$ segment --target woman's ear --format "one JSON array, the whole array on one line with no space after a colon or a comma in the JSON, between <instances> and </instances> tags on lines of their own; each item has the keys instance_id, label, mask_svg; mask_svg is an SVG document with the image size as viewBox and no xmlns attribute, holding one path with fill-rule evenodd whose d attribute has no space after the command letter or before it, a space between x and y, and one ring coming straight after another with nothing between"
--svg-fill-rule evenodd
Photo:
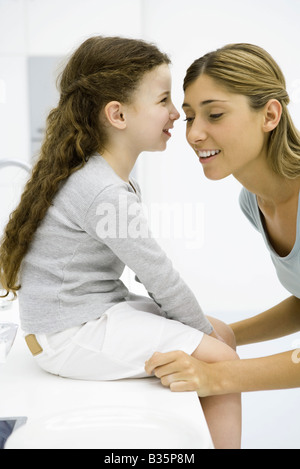
<instances>
[{"instance_id":1,"label":"woman's ear","mask_svg":"<svg viewBox=\"0 0 300 469\"><path fill-rule=\"evenodd\" d=\"M275 129L280 121L282 113L282 107L279 101L275 99L272 99L266 104L264 112L264 121L263 128L264 132L269 132Z\"/></svg>"},{"instance_id":2,"label":"woman's ear","mask_svg":"<svg viewBox=\"0 0 300 469\"><path fill-rule=\"evenodd\" d=\"M122 104L116 101L111 101L105 106L104 111L107 121L114 127L118 129L122 130L126 128L126 122L124 116L124 112Z\"/></svg>"}]
</instances>

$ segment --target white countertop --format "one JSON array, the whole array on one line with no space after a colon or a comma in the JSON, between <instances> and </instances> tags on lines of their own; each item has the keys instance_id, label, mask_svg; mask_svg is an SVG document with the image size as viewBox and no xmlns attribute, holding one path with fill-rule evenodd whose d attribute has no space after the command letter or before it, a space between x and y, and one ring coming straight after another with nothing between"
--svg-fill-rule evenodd
<instances>
[{"instance_id":1,"label":"white countertop","mask_svg":"<svg viewBox=\"0 0 300 469\"><path fill-rule=\"evenodd\" d=\"M59 448L63 447L82 448L186 448L213 448L212 442L198 397L196 393L173 393L168 389L163 387L157 378L136 379L106 382L79 381L53 376L41 370L35 363L24 341L22 332L19 328L15 342L5 364L0 364L0 418L19 417L27 417L27 423L12 434L5 448ZM17 313L15 305L12 311L0 312L0 322L18 322Z\"/></svg>"}]
</instances>

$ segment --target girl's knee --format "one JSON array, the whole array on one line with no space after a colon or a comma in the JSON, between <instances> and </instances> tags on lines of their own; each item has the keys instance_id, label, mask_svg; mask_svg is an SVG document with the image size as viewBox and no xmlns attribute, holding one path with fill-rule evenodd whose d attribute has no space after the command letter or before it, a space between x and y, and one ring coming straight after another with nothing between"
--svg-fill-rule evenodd
<instances>
[{"instance_id":1,"label":"girl's knee","mask_svg":"<svg viewBox=\"0 0 300 469\"><path fill-rule=\"evenodd\" d=\"M223 361L238 360L240 359L237 353L233 348L228 345L226 345L226 350L224 350L222 356L224 357L220 360Z\"/></svg>"},{"instance_id":2,"label":"girl's knee","mask_svg":"<svg viewBox=\"0 0 300 469\"><path fill-rule=\"evenodd\" d=\"M225 343L229 346L234 350L236 350L236 341L234 333L230 326L222 321L218 319L210 317L208 317L209 320L212 325L217 333L221 336Z\"/></svg>"},{"instance_id":3,"label":"girl's knee","mask_svg":"<svg viewBox=\"0 0 300 469\"><path fill-rule=\"evenodd\" d=\"M224 361L239 360L239 357L235 350L225 343L213 337L206 335L205 334L200 344L191 356L205 362L210 363Z\"/></svg>"}]
</instances>

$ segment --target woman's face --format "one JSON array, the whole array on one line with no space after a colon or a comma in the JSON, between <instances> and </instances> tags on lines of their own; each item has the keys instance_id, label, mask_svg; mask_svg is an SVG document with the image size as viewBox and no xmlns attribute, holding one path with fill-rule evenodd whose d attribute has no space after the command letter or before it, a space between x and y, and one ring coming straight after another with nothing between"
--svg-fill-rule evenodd
<instances>
[{"instance_id":1,"label":"woman's face","mask_svg":"<svg viewBox=\"0 0 300 469\"><path fill-rule=\"evenodd\" d=\"M186 138L198 157L207 178L214 180L222 179L232 174L238 179L243 176L243 172L258 169L257 162L266 159L267 149L267 135L263 128L265 118L264 110L258 111L251 110L247 96L231 93L207 75L202 74L186 90L184 100L183 109L186 115Z\"/></svg>"}]
</instances>

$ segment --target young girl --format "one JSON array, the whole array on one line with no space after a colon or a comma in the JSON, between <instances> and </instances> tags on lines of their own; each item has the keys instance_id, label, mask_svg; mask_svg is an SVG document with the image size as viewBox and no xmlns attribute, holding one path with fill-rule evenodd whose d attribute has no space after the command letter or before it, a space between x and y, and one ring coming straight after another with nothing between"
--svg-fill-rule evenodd
<instances>
[{"instance_id":1,"label":"young girl","mask_svg":"<svg viewBox=\"0 0 300 469\"><path fill-rule=\"evenodd\" d=\"M61 76L59 105L49 115L45 140L38 160L18 206L8 223L0 252L2 285L9 293L19 291L21 325L26 335L26 341L38 364L50 373L75 379L98 380L145 377L144 361L156 351L180 350L207 361L234 360L238 358L232 348L217 339L211 323L204 315L193 294L174 269L170 261L150 234L142 211L139 185L129 176L141 151L163 151L171 135L170 131L179 115L171 100L170 59L153 45L133 39L93 37L84 42L72 56ZM240 395L229 395L203 399L202 404L216 447L240 447ZM146 288L152 299L131 294L120 280L125 265L132 269Z\"/></svg>"},{"instance_id":2,"label":"young girl","mask_svg":"<svg viewBox=\"0 0 300 469\"><path fill-rule=\"evenodd\" d=\"M300 136L292 121L288 109L289 98L286 89L284 76L273 58L261 48L248 44L232 44L208 54L194 62L187 71L184 83L185 96L183 107L186 114L187 127L186 136L202 166L206 177L212 180L219 180L231 174L244 186L241 192L240 201L242 210L253 226L261 233L281 283L292 295L278 305L257 316L231 325L238 346L273 339L297 332L300 328ZM153 372L174 390L196 389L199 395L213 395L237 392L300 387L300 350L296 349L265 358L225 362L207 365L177 352L162 355L157 353L148 362L146 368L149 373Z\"/></svg>"}]
</instances>

